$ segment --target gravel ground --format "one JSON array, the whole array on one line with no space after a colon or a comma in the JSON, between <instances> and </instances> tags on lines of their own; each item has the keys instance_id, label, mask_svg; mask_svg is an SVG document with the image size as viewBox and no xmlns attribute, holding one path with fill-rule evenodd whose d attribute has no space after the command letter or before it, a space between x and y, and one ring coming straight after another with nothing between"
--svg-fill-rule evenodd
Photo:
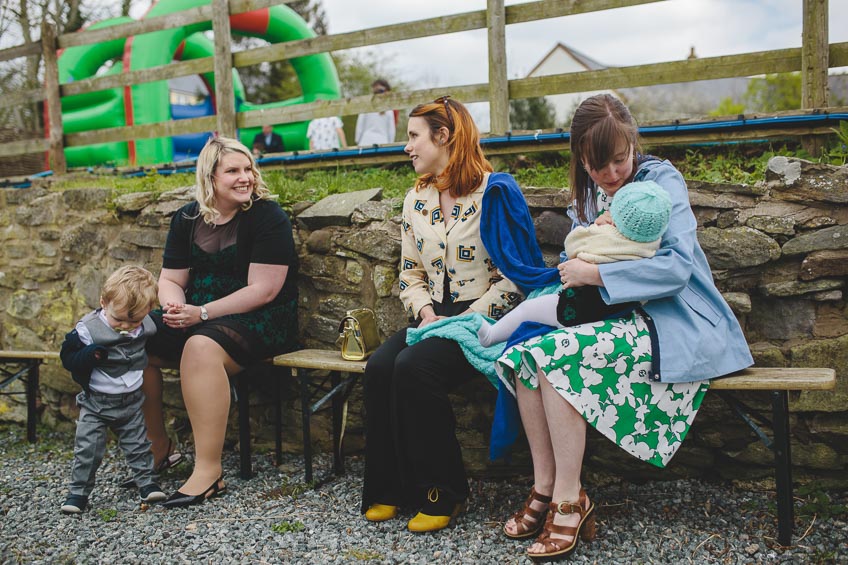
<instances>
[{"instance_id":1,"label":"gravel ground","mask_svg":"<svg viewBox=\"0 0 848 565\"><path fill-rule=\"evenodd\" d=\"M505 563L532 563L523 556L527 542L511 542L501 534L502 520L519 508L530 487L530 478L473 480L469 511L460 517L455 527L435 534L413 535L404 526L411 513L381 524L370 524L359 514L362 462L360 457L347 457L348 475L328 478L314 491L302 485L302 458L289 454L278 469L269 454L254 454L255 478L245 481L238 478L238 454L227 451L224 462L228 493L198 506L169 511L155 505L148 508L137 500L135 491L118 488L127 468L114 442L110 444L88 510L80 516L65 516L58 511L66 493L72 454L72 436L42 430L38 444L26 444L23 426L0 425L0 563ZM782 549L775 544L776 521L773 491L740 489L728 484L681 480L637 485L620 481L586 487L598 506L599 534L594 542L579 545L571 563L710 563L733 564L768 563L848 563L848 493L829 493L829 501L815 505L813 496L798 498L796 506L795 545ZM169 492L178 487L191 466L184 464L162 477L162 486ZM319 475L331 467L326 454L315 459Z\"/></svg>"}]
</instances>

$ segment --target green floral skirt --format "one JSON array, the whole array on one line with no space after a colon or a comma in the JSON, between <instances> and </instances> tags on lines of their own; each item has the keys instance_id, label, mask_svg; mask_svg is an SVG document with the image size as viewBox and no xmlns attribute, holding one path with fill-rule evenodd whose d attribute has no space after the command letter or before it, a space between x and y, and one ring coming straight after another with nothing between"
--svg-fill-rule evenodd
<instances>
[{"instance_id":1,"label":"green floral skirt","mask_svg":"<svg viewBox=\"0 0 848 565\"><path fill-rule=\"evenodd\" d=\"M543 375L557 392L582 415L590 425L632 455L659 467L665 467L683 441L709 387L709 381L686 383L658 383L649 381L652 363L652 348L649 328L641 315L636 311L628 317L585 324L553 331L510 348L499 358L496 369L502 381L514 392L515 377L522 385L534 390L539 386L539 374Z\"/></svg>"}]
</instances>

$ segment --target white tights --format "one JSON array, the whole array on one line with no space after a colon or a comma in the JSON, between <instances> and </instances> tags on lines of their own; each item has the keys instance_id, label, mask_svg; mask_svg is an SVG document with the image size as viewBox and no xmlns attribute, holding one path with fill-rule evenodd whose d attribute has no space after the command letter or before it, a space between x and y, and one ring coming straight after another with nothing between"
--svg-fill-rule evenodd
<instances>
[{"instance_id":1,"label":"white tights","mask_svg":"<svg viewBox=\"0 0 848 565\"><path fill-rule=\"evenodd\" d=\"M520 325L526 321L538 322L558 328L564 328L558 321L556 311L559 295L555 293L545 295L524 301L494 324L483 322L478 331L478 335L481 345L488 347L497 343L505 342Z\"/></svg>"}]
</instances>

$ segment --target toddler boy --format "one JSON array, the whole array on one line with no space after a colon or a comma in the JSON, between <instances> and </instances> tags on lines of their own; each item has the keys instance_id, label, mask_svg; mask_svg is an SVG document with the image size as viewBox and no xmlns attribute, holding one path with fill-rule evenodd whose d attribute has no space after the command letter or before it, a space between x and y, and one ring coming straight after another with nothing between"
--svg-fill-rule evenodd
<instances>
[{"instance_id":1,"label":"toddler boy","mask_svg":"<svg viewBox=\"0 0 848 565\"><path fill-rule=\"evenodd\" d=\"M150 272L138 266L125 266L113 273L104 284L98 309L84 316L66 336L61 348L60 356L64 367L71 372L73 379L84 389L75 397L80 410L77 422L71 482L68 496L61 508L62 513L73 514L81 513L86 507L95 482L95 474L105 453L107 428L114 430L134 477L142 502L162 501L167 497L158 485L144 419L141 409L144 397L141 387L143 370L147 364L145 343L157 330L148 314L158 303L157 282Z\"/></svg>"}]
</instances>

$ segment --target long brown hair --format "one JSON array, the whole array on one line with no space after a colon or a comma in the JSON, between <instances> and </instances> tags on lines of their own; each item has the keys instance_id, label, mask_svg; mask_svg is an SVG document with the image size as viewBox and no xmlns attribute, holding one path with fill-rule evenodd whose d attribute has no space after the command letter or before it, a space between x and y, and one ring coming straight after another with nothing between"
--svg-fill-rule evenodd
<instances>
[{"instance_id":1,"label":"long brown hair","mask_svg":"<svg viewBox=\"0 0 848 565\"><path fill-rule=\"evenodd\" d=\"M624 140L633 151L633 171L631 175L635 175L637 154L640 150L637 125L630 112L620 100L608 94L598 94L584 100L578 107L573 116L570 132L571 161L570 172L571 198L576 204L578 218L584 222L588 221L585 213L588 202L594 202L593 184L588 172L584 167L584 162L593 170L603 169L613 159L620 142Z\"/></svg>"},{"instance_id":2,"label":"long brown hair","mask_svg":"<svg viewBox=\"0 0 848 565\"><path fill-rule=\"evenodd\" d=\"M438 176L429 173L419 176L414 189L418 190L428 185L432 185L440 191L448 190L452 196L458 197L467 195L480 186L486 173L494 170L484 155L480 143L479 131L466 107L462 104L446 96L429 103L418 105L410 112L409 117L420 117L426 120L430 130L431 140L435 143L437 134L441 128L446 128L449 132L446 144L449 155L448 165Z\"/></svg>"}]
</instances>

